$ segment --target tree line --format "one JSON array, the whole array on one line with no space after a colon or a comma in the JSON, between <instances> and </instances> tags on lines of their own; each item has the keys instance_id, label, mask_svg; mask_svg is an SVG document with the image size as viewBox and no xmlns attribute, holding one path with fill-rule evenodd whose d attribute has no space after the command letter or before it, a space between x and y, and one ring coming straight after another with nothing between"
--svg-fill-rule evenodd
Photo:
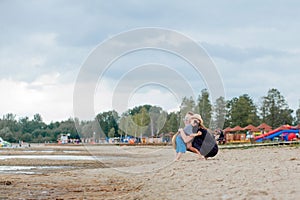
<instances>
[{"instance_id":1,"label":"tree line","mask_svg":"<svg viewBox=\"0 0 300 200\"><path fill-rule=\"evenodd\" d=\"M152 136L157 136L164 133L176 132L180 126L183 126L183 118L186 112L192 111L201 115L206 126L212 129L218 128L239 126L243 127L252 124L256 126L264 122L275 128L285 124L295 125L300 124L300 106L296 111L294 116L285 99L278 90L273 88L268 91L267 95L262 97L259 105L256 105L251 97L247 94L227 100L223 97L219 97L215 102L211 103L209 93L207 89L203 89L196 100L191 97L183 97L179 111L173 112L167 112L160 107L151 105L141 105L128 110L120 115L120 114L113 110L100 113L93 120L85 121L70 118L60 122L53 122L46 124L42 119L41 114L34 114L32 121L27 117L22 117L16 120L16 115L11 113L4 115L0 121L0 137L9 142L15 142L22 141L35 143L48 142L56 142L61 134L70 134L70 138L90 138L97 139L109 137L121 137L130 135L135 137Z\"/></svg>"}]
</instances>

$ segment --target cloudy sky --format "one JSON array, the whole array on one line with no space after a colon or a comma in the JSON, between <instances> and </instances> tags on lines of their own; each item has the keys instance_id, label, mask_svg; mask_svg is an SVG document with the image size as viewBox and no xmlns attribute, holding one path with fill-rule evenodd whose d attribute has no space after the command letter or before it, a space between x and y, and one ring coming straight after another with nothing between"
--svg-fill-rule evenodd
<instances>
[{"instance_id":1,"label":"cloudy sky","mask_svg":"<svg viewBox=\"0 0 300 200\"><path fill-rule=\"evenodd\" d=\"M46 0L0 0L0 89L1 93L0 114L13 113L19 117L26 116L32 117L36 113L40 113L46 122L66 119L73 116L73 94L76 81L82 65L91 53L100 44L122 32L145 27L157 27L176 31L192 39L202 46L213 61L221 77L227 99L248 93L258 105L261 97L266 95L269 88L277 88L285 97L290 107L295 110L299 105L300 94L298 88L300 88L300 2L291 0L257 0L191 1L141 1L137 0L119 1L112 1ZM163 66L173 66L180 76L185 76L185 80L189 80L194 92L198 92L205 87L205 80L197 80L186 63L165 52L147 50L122 57L107 70L103 78L99 80L95 94L94 108L96 113L112 109L112 100L115 94L113 90L130 68L149 63L157 63ZM134 90L128 91L130 97L124 100L128 107L149 102L158 105L169 111L178 109L180 100L168 86L156 84L136 85ZM155 73L167 77L169 73L163 71ZM127 77L127 81L133 80Z\"/></svg>"}]
</instances>

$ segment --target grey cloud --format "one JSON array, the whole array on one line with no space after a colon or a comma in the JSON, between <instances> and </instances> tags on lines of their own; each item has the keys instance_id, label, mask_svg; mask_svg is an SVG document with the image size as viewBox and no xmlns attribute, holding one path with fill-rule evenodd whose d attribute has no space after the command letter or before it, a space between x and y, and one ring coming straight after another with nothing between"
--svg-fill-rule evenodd
<instances>
[{"instance_id":1,"label":"grey cloud","mask_svg":"<svg viewBox=\"0 0 300 200\"><path fill-rule=\"evenodd\" d=\"M262 47L258 47L242 48L224 44L225 45L211 44L206 42L202 42L201 44L208 52L212 57L215 57L224 59L228 61L235 62L243 62L264 57L267 56L278 57L287 56L290 54L287 52L282 50L270 49Z\"/></svg>"}]
</instances>

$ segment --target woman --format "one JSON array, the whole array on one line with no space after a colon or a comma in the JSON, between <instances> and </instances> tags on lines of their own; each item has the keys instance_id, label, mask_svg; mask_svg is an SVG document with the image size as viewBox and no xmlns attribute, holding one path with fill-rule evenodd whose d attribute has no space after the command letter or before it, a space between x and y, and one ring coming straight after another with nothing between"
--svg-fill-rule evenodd
<instances>
[{"instance_id":1,"label":"woman","mask_svg":"<svg viewBox=\"0 0 300 200\"><path fill-rule=\"evenodd\" d=\"M209 157L214 157L218 152L218 146L215 139L204 125L202 120L199 124L198 126L195 126L193 132L201 132L201 135L195 137L193 141L192 142L192 146L198 150L204 157L206 159Z\"/></svg>"}]
</instances>

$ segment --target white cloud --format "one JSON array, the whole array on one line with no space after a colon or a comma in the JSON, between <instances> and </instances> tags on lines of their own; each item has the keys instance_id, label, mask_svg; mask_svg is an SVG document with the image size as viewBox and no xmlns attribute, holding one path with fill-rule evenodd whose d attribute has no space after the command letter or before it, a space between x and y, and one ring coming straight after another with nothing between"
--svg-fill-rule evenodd
<instances>
[{"instance_id":1,"label":"white cloud","mask_svg":"<svg viewBox=\"0 0 300 200\"><path fill-rule=\"evenodd\" d=\"M135 107L135 106L147 104L159 106L163 108L165 110L169 112L172 111L178 111L181 103L181 99L175 94L174 94L169 91L167 91L156 88L150 89L150 87L148 91L141 92L143 91L138 91L132 95L128 102L128 107L131 108Z\"/></svg>"},{"instance_id":2,"label":"white cloud","mask_svg":"<svg viewBox=\"0 0 300 200\"><path fill-rule=\"evenodd\" d=\"M124 112L128 109L135 107L135 106L148 104L162 107L165 111L173 111L178 110L181 103L182 98L182 94L177 94L170 88L166 88L162 85L151 83L144 85L137 85L135 89L131 90L133 88L128 85L128 90L125 88L120 90L116 90L114 80L110 80L106 78L101 81L95 93L94 100L94 110L95 114L97 113L114 109L120 114Z\"/></svg>"},{"instance_id":3,"label":"white cloud","mask_svg":"<svg viewBox=\"0 0 300 200\"><path fill-rule=\"evenodd\" d=\"M57 73L52 75L45 75L30 83L25 82L21 81L17 81L10 79L0 79L0 87L1 95L0 106L1 114L11 113L15 114L19 117L32 116L37 113L41 114L45 122L49 122L53 120L63 120L73 115L72 106L72 100L73 84L60 84L57 80Z\"/></svg>"}]
</instances>

